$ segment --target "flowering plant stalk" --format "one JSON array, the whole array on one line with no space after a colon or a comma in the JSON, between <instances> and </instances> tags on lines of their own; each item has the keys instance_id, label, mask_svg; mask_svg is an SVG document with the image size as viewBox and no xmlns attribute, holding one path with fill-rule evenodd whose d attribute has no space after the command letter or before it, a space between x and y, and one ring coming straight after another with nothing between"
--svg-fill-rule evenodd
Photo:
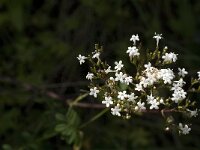
<instances>
[{"instance_id":1,"label":"flowering plant stalk","mask_svg":"<svg viewBox=\"0 0 200 150\"><path fill-rule=\"evenodd\" d=\"M145 57L140 57L141 45L136 43L140 40L138 35L133 35L130 39L133 43L133 45L129 47L126 52L129 56L130 62L136 70L134 74L129 74L121 60L114 62L114 67L101 60L100 56L104 48L95 45L95 50L92 55L84 56L80 55L77 57L81 65L87 60L91 65L90 70L85 78L91 81L89 86L90 90L89 94L95 98L100 97L102 104L111 109L111 114L120 117L128 119L135 114L154 111L161 113L166 120L166 131L174 128L178 130L180 134L188 134L191 129L191 124L176 123L173 116L165 117L165 112L175 112L180 113L189 117L196 117L199 110L195 106L196 102L190 99L192 92L199 91L198 87L195 89L196 85L199 85L200 76L200 72L197 72L198 78L196 79L192 79L189 88L187 88L185 78L189 73L183 68L172 68L173 63L177 62L178 54L169 51L167 45L162 49L159 48L159 43L162 38L162 34L156 34L152 37L156 40L156 46L155 50L151 52L147 52Z\"/></svg>"}]
</instances>

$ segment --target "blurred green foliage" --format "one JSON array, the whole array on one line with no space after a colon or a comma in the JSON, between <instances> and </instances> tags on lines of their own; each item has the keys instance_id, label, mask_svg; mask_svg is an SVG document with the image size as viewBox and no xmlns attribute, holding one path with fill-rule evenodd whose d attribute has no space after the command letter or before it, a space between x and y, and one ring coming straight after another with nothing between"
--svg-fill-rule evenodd
<instances>
[{"instance_id":1,"label":"blurred green foliage","mask_svg":"<svg viewBox=\"0 0 200 150\"><path fill-rule=\"evenodd\" d=\"M79 67L76 57L79 53L86 54L92 51L94 43L99 43L103 45L105 50L104 56L112 62L114 59L122 59L125 63L128 61L125 51L130 44L129 39L132 34L139 33L143 46L153 48L155 44L152 38L154 32L163 33L164 39L161 43L164 47L166 45L171 49L179 54L179 58L180 66L184 66L194 75L199 68L200 62L200 1L194 0L79 0L0 0L0 7L0 110L0 141L1 149L6 150L14 150L77 149L80 147L73 146L74 141L81 137L81 144L83 149L92 150L128 150L132 149L163 150L183 149L196 150L200 149L199 141L200 131L198 118L193 121L193 131L189 136L180 137L175 133L167 133L163 132L163 124L160 115L148 115L143 117L137 116L128 121L116 118L107 113L102 117L86 127L79 129L80 125L87 121L101 110L74 108L72 113L73 118L69 119L69 111L65 101L73 99L78 96L81 89L86 87L85 76L87 69L84 67ZM59 100L49 97L48 91L56 93L61 96L65 100ZM92 103L97 103L89 97L83 100ZM70 125L71 131L67 125ZM127 69L131 69L130 65Z\"/></svg>"}]
</instances>

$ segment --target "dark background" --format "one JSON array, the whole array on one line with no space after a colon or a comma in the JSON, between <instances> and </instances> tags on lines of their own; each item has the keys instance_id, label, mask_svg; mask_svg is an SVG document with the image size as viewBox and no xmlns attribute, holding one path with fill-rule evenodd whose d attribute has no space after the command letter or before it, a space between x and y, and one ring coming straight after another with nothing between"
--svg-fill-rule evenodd
<instances>
[{"instance_id":1,"label":"dark background","mask_svg":"<svg viewBox=\"0 0 200 150\"><path fill-rule=\"evenodd\" d=\"M59 134L55 133L54 129L57 123L54 115L58 113L65 114L68 108L66 101L75 99L80 93L80 89L87 89L87 83L85 76L88 70L87 65L79 66L79 61L75 58L80 54L87 55L94 50L94 44L97 43L104 46L104 52L103 57L112 62L115 60L123 60L125 64L129 64L126 52L127 48L131 44L129 40L132 34L139 34L144 48L155 49L155 41L152 37L154 32L163 33L164 38L161 42L161 47L168 46L170 50L178 53L178 66L184 67L190 72L189 76L196 76L196 72L200 70L200 0L0 0L0 141L1 149L8 150L65 150L72 149L73 144L69 144L63 140ZM198 117L191 121L193 125L191 134L184 136L180 136L175 132L165 132L162 118L160 114L147 114L140 117L136 116L128 120L119 119L113 116L108 112L101 118L82 129L83 134L82 149L91 150L130 150L134 149L139 150L171 150L175 149L186 150L200 150L200 122ZM76 107L75 109L81 119L82 124L101 110L97 109ZM83 100L84 102L95 103L101 103L97 100L89 97ZM127 69L132 69L128 65Z\"/></svg>"}]
</instances>

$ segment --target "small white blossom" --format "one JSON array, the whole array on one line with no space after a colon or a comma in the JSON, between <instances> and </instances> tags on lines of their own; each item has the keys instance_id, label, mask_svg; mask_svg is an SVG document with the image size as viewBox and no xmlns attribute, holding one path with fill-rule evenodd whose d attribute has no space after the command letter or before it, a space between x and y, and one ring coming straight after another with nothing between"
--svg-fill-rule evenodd
<instances>
[{"instance_id":1,"label":"small white blossom","mask_svg":"<svg viewBox=\"0 0 200 150\"><path fill-rule=\"evenodd\" d=\"M159 109L158 105L161 104L155 99L151 101L150 100L150 105L151 103L150 109Z\"/></svg>"},{"instance_id":2,"label":"small white blossom","mask_svg":"<svg viewBox=\"0 0 200 150\"><path fill-rule=\"evenodd\" d=\"M196 117L198 114L198 110L197 109L192 111L192 110L187 109L188 112L189 110L190 116L191 117Z\"/></svg>"},{"instance_id":3,"label":"small white blossom","mask_svg":"<svg viewBox=\"0 0 200 150\"><path fill-rule=\"evenodd\" d=\"M79 60L80 65L84 63L86 61L84 60L88 58L79 54L80 55L76 58Z\"/></svg>"},{"instance_id":4,"label":"small white blossom","mask_svg":"<svg viewBox=\"0 0 200 150\"><path fill-rule=\"evenodd\" d=\"M133 41L133 44L136 45L136 41L139 41L139 37L138 34L136 35L132 35L132 38L131 36L130 41Z\"/></svg>"},{"instance_id":5,"label":"small white blossom","mask_svg":"<svg viewBox=\"0 0 200 150\"><path fill-rule=\"evenodd\" d=\"M97 52L95 51L92 57L93 58L98 58L96 59L100 60L99 56L100 58L100 52Z\"/></svg>"},{"instance_id":6,"label":"small white blossom","mask_svg":"<svg viewBox=\"0 0 200 150\"><path fill-rule=\"evenodd\" d=\"M93 79L94 75L93 73L89 73L89 71L86 77L86 79L91 80Z\"/></svg>"},{"instance_id":7,"label":"small white blossom","mask_svg":"<svg viewBox=\"0 0 200 150\"><path fill-rule=\"evenodd\" d=\"M135 100L139 97L134 94L136 93L130 93L132 94L128 95L128 100L127 101L135 102Z\"/></svg>"},{"instance_id":8,"label":"small white blossom","mask_svg":"<svg viewBox=\"0 0 200 150\"><path fill-rule=\"evenodd\" d=\"M135 110L140 110L138 111L145 110L146 110L145 103L143 101L142 104L140 100L138 103L137 101L137 107L136 105Z\"/></svg>"},{"instance_id":9,"label":"small white blossom","mask_svg":"<svg viewBox=\"0 0 200 150\"><path fill-rule=\"evenodd\" d=\"M180 78L178 81L174 81L173 86L175 87L174 90L179 87L183 87L186 83L183 79L184 78ZM172 87L172 89L173 89L173 88Z\"/></svg>"},{"instance_id":10,"label":"small white blossom","mask_svg":"<svg viewBox=\"0 0 200 150\"><path fill-rule=\"evenodd\" d=\"M183 135L189 134L189 133L191 130L192 129L187 126L189 125L185 125L184 128L182 123L179 123L179 129L180 129L179 133L185 134Z\"/></svg>"},{"instance_id":11,"label":"small white blossom","mask_svg":"<svg viewBox=\"0 0 200 150\"><path fill-rule=\"evenodd\" d=\"M200 80L200 71L197 72L198 76L198 80Z\"/></svg>"},{"instance_id":12,"label":"small white blossom","mask_svg":"<svg viewBox=\"0 0 200 150\"><path fill-rule=\"evenodd\" d=\"M186 94L187 94L183 89L179 87L179 89L178 87L175 91L174 89L174 94L173 92L171 100L175 102L175 103L179 103L177 102L181 101L186 98Z\"/></svg>"},{"instance_id":13,"label":"small white blossom","mask_svg":"<svg viewBox=\"0 0 200 150\"><path fill-rule=\"evenodd\" d=\"M149 104L153 101L154 101L155 98L152 94L151 92L151 95L147 95L147 103Z\"/></svg>"},{"instance_id":14,"label":"small white blossom","mask_svg":"<svg viewBox=\"0 0 200 150\"><path fill-rule=\"evenodd\" d=\"M158 48L159 40L161 40L163 38L162 35L163 34L156 34L156 31L155 34L153 37L155 40L156 38L156 44Z\"/></svg>"},{"instance_id":15,"label":"small white blossom","mask_svg":"<svg viewBox=\"0 0 200 150\"><path fill-rule=\"evenodd\" d=\"M120 71L124 66L122 63L121 59L119 62L115 62L116 67L115 65L115 67L116 71Z\"/></svg>"},{"instance_id":16,"label":"small white blossom","mask_svg":"<svg viewBox=\"0 0 200 150\"><path fill-rule=\"evenodd\" d=\"M127 76L128 75L121 73L123 72L117 73L116 71L115 76L116 76L115 81L121 81L119 82L124 83L124 81Z\"/></svg>"},{"instance_id":17,"label":"small white blossom","mask_svg":"<svg viewBox=\"0 0 200 150\"><path fill-rule=\"evenodd\" d=\"M168 83L171 84L173 79L174 79L175 76L172 70L168 68L169 69L161 69L159 72L160 79L161 77L166 85Z\"/></svg>"},{"instance_id":18,"label":"small white blossom","mask_svg":"<svg viewBox=\"0 0 200 150\"><path fill-rule=\"evenodd\" d=\"M113 70L111 70L111 66L109 66L105 71L106 75L107 74L111 72L113 72Z\"/></svg>"},{"instance_id":19,"label":"small white blossom","mask_svg":"<svg viewBox=\"0 0 200 150\"><path fill-rule=\"evenodd\" d=\"M125 93L127 92L125 91L121 92L118 92L118 98L122 100L123 100L129 96Z\"/></svg>"},{"instance_id":20,"label":"small white blossom","mask_svg":"<svg viewBox=\"0 0 200 150\"><path fill-rule=\"evenodd\" d=\"M105 100L101 102L103 103L101 104L106 104L106 107L108 107L113 104L112 97L108 96L110 97L105 97Z\"/></svg>"},{"instance_id":21,"label":"small white blossom","mask_svg":"<svg viewBox=\"0 0 200 150\"><path fill-rule=\"evenodd\" d=\"M181 77L186 77L184 76L188 74L188 73L185 69L185 68L180 69L182 68L178 68L178 72L179 70L178 75Z\"/></svg>"},{"instance_id":22,"label":"small white blossom","mask_svg":"<svg viewBox=\"0 0 200 150\"><path fill-rule=\"evenodd\" d=\"M176 62L177 58L177 54L176 54L172 52L168 53L165 53L164 57L163 55L162 57L165 63L169 63Z\"/></svg>"},{"instance_id":23,"label":"small white blossom","mask_svg":"<svg viewBox=\"0 0 200 150\"><path fill-rule=\"evenodd\" d=\"M117 107L116 105L113 109L112 107L111 110L112 115L121 116L120 111L121 111L121 107L120 109L118 104Z\"/></svg>"},{"instance_id":24,"label":"small white blossom","mask_svg":"<svg viewBox=\"0 0 200 150\"><path fill-rule=\"evenodd\" d=\"M96 99L98 93L101 92L96 88L98 87L93 87L95 88L91 88L90 91L89 95L93 95Z\"/></svg>"},{"instance_id":25,"label":"small white blossom","mask_svg":"<svg viewBox=\"0 0 200 150\"><path fill-rule=\"evenodd\" d=\"M135 90L138 91L143 91L143 89L142 84L136 84Z\"/></svg>"},{"instance_id":26,"label":"small white blossom","mask_svg":"<svg viewBox=\"0 0 200 150\"><path fill-rule=\"evenodd\" d=\"M129 57L139 56L141 54L137 51L139 50L134 46L132 47L128 47L127 53L129 53Z\"/></svg>"},{"instance_id":27,"label":"small white blossom","mask_svg":"<svg viewBox=\"0 0 200 150\"><path fill-rule=\"evenodd\" d=\"M147 69L144 71L148 71L147 72L152 70L152 67L150 62L147 62L149 63L144 65L144 67Z\"/></svg>"},{"instance_id":28,"label":"small white blossom","mask_svg":"<svg viewBox=\"0 0 200 150\"><path fill-rule=\"evenodd\" d=\"M125 77L124 82L125 84L130 85L128 84L133 82L131 81L133 81L131 76L127 76L129 77Z\"/></svg>"}]
</instances>

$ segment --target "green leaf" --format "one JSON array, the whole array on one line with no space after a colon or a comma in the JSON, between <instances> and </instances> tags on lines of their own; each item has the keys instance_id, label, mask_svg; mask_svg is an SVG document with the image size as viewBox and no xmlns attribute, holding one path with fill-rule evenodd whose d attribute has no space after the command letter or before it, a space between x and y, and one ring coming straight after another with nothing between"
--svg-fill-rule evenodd
<instances>
[{"instance_id":1,"label":"green leaf","mask_svg":"<svg viewBox=\"0 0 200 150\"><path fill-rule=\"evenodd\" d=\"M61 121L66 121L66 117L62 114L60 113L58 113L55 115L56 119L56 120Z\"/></svg>"},{"instance_id":2,"label":"green leaf","mask_svg":"<svg viewBox=\"0 0 200 150\"><path fill-rule=\"evenodd\" d=\"M67 125L65 124L58 124L57 126L56 124L55 131L58 132L62 132L66 130L67 130Z\"/></svg>"}]
</instances>

